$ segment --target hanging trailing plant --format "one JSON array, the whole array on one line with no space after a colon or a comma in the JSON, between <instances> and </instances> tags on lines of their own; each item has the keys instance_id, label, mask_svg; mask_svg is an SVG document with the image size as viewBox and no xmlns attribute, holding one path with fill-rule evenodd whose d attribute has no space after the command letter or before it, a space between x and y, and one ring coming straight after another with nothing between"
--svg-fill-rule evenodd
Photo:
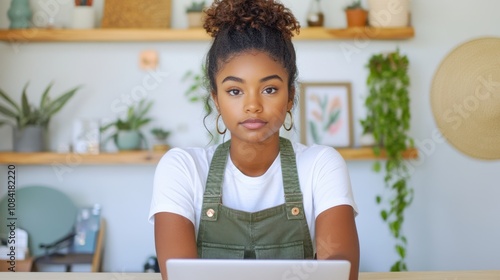
<instances>
[{"instance_id":1,"label":"hanging trailing plant","mask_svg":"<svg viewBox=\"0 0 500 280\"><path fill-rule=\"evenodd\" d=\"M392 235L396 240L395 248L399 258L391 267L391 271L407 271L406 261L407 245L407 240L402 231L405 210L409 207L413 198L413 189L407 184L410 176L403 154L407 149L413 147L413 140L408 134L410 123L409 93L408 89L410 82L408 71L409 62L406 55L401 55L399 50L386 54L376 54L371 57L367 66L369 70L367 85L369 89L369 94L365 101L367 112L366 118L360 121L363 128L363 133L372 133L377 144L373 148L375 155L380 157L382 149L385 150L386 155L384 180L388 194L376 196L376 202L383 207L380 213L381 217L387 224ZM377 160L374 164L374 169L377 173L382 171L382 164Z\"/></svg>"}]
</instances>

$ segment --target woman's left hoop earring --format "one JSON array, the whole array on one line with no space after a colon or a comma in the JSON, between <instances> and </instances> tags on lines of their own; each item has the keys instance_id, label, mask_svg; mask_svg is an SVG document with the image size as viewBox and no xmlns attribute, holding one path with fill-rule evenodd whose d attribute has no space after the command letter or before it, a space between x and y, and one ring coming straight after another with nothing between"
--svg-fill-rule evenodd
<instances>
[{"instance_id":1,"label":"woman's left hoop earring","mask_svg":"<svg viewBox=\"0 0 500 280\"><path fill-rule=\"evenodd\" d=\"M221 132L218 125L220 116L222 115L220 114L219 114L216 119L216 129L218 133L222 135L226 133L227 129L226 127L222 132Z\"/></svg>"},{"instance_id":2,"label":"woman's left hoop earring","mask_svg":"<svg viewBox=\"0 0 500 280\"><path fill-rule=\"evenodd\" d=\"M284 121L283 126L286 131L290 131L293 127L294 122L293 120L293 116L291 112L292 111L287 111L287 114L289 114L291 119L291 123L289 127L287 127L286 128L285 123Z\"/></svg>"}]
</instances>

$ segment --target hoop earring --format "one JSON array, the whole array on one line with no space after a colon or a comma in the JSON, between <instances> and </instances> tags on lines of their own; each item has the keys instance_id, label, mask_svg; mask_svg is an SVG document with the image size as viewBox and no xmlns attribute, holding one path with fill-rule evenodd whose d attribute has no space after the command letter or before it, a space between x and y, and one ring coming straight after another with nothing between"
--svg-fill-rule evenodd
<instances>
[{"instance_id":1,"label":"hoop earring","mask_svg":"<svg viewBox=\"0 0 500 280\"><path fill-rule=\"evenodd\" d=\"M287 111L287 114L289 114L291 119L291 123L289 127L288 128L285 126L285 122L283 123L283 127L286 131L290 131L293 127L294 122L293 120L293 116L291 112L292 111Z\"/></svg>"},{"instance_id":2,"label":"hoop earring","mask_svg":"<svg viewBox=\"0 0 500 280\"><path fill-rule=\"evenodd\" d=\"M219 134L224 135L226 133L227 129L226 127L222 132L221 132L218 125L220 116L222 115L220 114L219 114L216 119L216 129Z\"/></svg>"}]
</instances>

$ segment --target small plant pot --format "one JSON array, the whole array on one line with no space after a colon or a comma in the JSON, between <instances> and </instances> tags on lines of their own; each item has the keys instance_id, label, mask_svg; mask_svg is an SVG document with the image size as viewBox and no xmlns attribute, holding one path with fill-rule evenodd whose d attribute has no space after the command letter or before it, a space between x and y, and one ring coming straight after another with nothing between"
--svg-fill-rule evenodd
<instances>
[{"instance_id":1,"label":"small plant pot","mask_svg":"<svg viewBox=\"0 0 500 280\"><path fill-rule=\"evenodd\" d=\"M165 152L169 150L170 148L171 147L167 144L153 144L153 151L158 152Z\"/></svg>"},{"instance_id":2,"label":"small plant pot","mask_svg":"<svg viewBox=\"0 0 500 280\"><path fill-rule=\"evenodd\" d=\"M376 141L373 134L371 133L366 133L362 135L361 136L359 140L360 144L360 145L364 147L375 146L376 142Z\"/></svg>"},{"instance_id":3,"label":"small plant pot","mask_svg":"<svg viewBox=\"0 0 500 280\"><path fill-rule=\"evenodd\" d=\"M152 147L153 151L158 152L165 152L169 150L170 148L171 147L167 144L166 139L155 139Z\"/></svg>"},{"instance_id":4,"label":"small plant pot","mask_svg":"<svg viewBox=\"0 0 500 280\"><path fill-rule=\"evenodd\" d=\"M367 22L368 13L366 10L360 9L349 9L344 12L346 12L347 26L348 28L355 27L361 27L366 26Z\"/></svg>"},{"instance_id":5,"label":"small plant pot","mask_svg":"<svg viewBox=\"0 0 500 280\"><path fill-rule=\"evenodd\" d=\"M188 26L190 28L198 28L202 27L203 23L203 12L187 12Z\"/></svg>"},{"instance_id":6,"label":"small plant pot","mask_svg":"<svg viewBox=\"0 0 500 280\"><path fill-rule=\"evenodd\" d=\"M384 28L391 28L404 27L409 26L410 8L410 0L368 0L369 12L368 17L369 25L373 27Z\"/></svg>"},{"instance_id":7,"label":"small plant pot","mask_svg":"<svg viewBox=\"0 0 500 280\"><path fill-rule=\"evenodd\" d=\"M141 142L142 138L140 132L138 131L119 131L117 134L115 143L118 149L121 150L139 150L141 146Z\"/></svg>"},{"instance_id":8,"label":"small plant pot","mask_svg":"<svg viewBox=\"0 0 500 280\"><path fill-rule=\"evenodd\" d=\"M45 129L41 126L27 126L26 128L20 129L16 127L14 129L13 139L14 151L17 152L39 152L44 151L45 147Z\"/></svg>"}]
</instances>

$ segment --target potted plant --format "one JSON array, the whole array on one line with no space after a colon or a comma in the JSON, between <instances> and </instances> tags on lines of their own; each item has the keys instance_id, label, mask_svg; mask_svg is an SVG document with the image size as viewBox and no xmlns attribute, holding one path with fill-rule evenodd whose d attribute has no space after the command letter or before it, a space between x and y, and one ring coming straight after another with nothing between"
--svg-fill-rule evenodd
<instances>
[{"instance_id":1,"label":"potted plant","mask_svg":"<svg viewBox=\"0 0 500 280\"><path fill-rule=\"evenodd\" d=\"M410 126L409 88L410 80L408 73L409 62L407 56L403 55L398 50L387 54L376 54L371 57L367 66L369 70L367 81L369 92L365 102L367 110L366 118L361 120L364 133L372 131L376 144L373 149L376 156L380 156L382 148L386 154L384 182L389 191L386 197L377 196L376 201L379 205L384 204L380 213L382 219L387 223L392 235L396 240L395 248L398 254L399 258L391 268L391 271L403 271L408 269L405 260L406 255L407 241L402 232L405 210L410 206L413 196L413 190L408 184L410 175L402 153L413 146L413 140L408 134ZM382 168L380 161L375 161L374 170L379 173Z\"/></svg>"},{"instance_id":2,"label":"potted plant","mask_svg":"<svg viewBox=\"0 0 500 280\"><path fill-rule=\"evenodd\" d=\"M188 27L191 28L197 28L201 27L203 22L202 18L203 16L203 10L205 7L205 2L204 0L202 1L195 1L191 2L191 5L186 8L186 10L188 21Z\"/></svg>"},{"instance_id":3,"label":"potted plant","mask_svg":"<svg viewBox=\"0 0 500 280\"><path fill-rule=\"evenodd\" d=\"M168 131L160 127L156 127L150 130L153 135L155 139L155 143L153 145L153 151L165 152L166 151L170 148L166 141L169 135L170 135L170 131Z\"/></svg>"},{"instance_id":4,"label":"potted plant","mask_svg":"<svg viewBox=\"0 0 500 280\"><path fill-rule=\"evenodd\" d=\"M152 101L148 102L143 98L141 101L128 107L126 115L124 119L119 118L115 121L104 126L99 129L103 132L113 127L115 131L107 138L106 143L109 139L113 139L115 144L120 151L129 150L140 150L143 142L147 146L146 139L139 129L151 121L151 118L147 117L146 115L152 107L153 103Z\"/></svg>"},{"instance_id":5,"label":"potted plant","mask_svg":"<svg viewBox=\"0 0 500 280\"><path fill-rule=\"evenodd\" d=\"M368 13L365 9L363 9L361 4L361 0L354 0L351 4L347 6L344 10L346 14L347 23L347 27L349 28L354 27L361 27L366 26Z\"/></svg>"},{"instance_id":6,"label":"potted plant","mask_svg":"<svg viewBox=\"0 0 500 280\"><path fill-rule=\"evenodd\" d=\"M49 95L51 89L53 85L52 83L49 84L42 95L39 107L35 106L29 102L27 94L27 88L29 84L27 82L23 89L20 104L13 101L4 91L0 90L0 98L7 103L4 105L0 104L0 113L13 121L13 123L8 121L0 121L0 125L7 124L11 124L13 128L14 133L13 145L14 143L14 151L19 152L37 152L45 150L45 145L46 133L51 119L73 96L80 87L76 87L62 94L58 97L52 100Z\"/></svg>"},{"instance_id":7,"label":"potted plant","mask_svg":"<svg viewBox=\"0 0 500 280\"><path fill-rule=\"evenodd\" d=\"M368 0L368 19L369 25L373 27L384 28L396 28L409 26L410 22L410 0Z\"/></svg>"}]
</instances>

